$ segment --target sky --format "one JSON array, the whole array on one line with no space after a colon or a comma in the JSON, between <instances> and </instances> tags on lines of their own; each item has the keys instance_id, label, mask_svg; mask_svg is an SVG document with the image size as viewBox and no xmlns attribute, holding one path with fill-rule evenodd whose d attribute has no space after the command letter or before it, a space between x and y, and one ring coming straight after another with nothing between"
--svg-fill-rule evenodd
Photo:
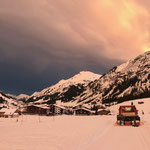
<instances>
[{"instance_id":1,"label":"sky","mask_svg":"<svg viewBox=\"0 0 150 150\"><path fill-rule=\"evenodd\" d=\"M100 74L106 73L111 68L139 55L140 54L150 50L150 39L149 35L150 31L150 2L147 0L81 0L83 1L75 0L0 0L0 90L6 93L18 94L23 93L31 95L34 91L39 91L56 83L60 80L69 78L81 71L89 71Z\"/></svg>"}]
</instances>

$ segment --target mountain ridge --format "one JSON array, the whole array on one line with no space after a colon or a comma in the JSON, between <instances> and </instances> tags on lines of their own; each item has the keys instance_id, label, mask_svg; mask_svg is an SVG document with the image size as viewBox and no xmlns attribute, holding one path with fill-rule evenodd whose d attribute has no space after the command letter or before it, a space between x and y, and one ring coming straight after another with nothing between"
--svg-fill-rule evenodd
<instances>
[{"instance_id":1,"label":"mountain ridge","mask_svg":"<svg viewBox=\"0 0 150 150\"><path fill-rule=\"evenodd\" d=\"M83 71L70 78L66 80L61 80L56 84L44 89L40 92L36 92L34 93L26 99L25 103L30 103L38 105L39 104L54 104L58 102L63 105L69 105L71 106L87 104L91 105L92 108L94 104L95 105L99 105L107 103L119 103L130 100L141 98L145 98L150 97L150 52L146 52L118 66L116 66L111 69L106 73L102 75L95 74L91 72L87 71Z\"/></svg>"},{"instance_id":2,"label":"mountain ridge","mask_svg":"<svg viewBox=\"0 0 150 150\"><path fill-rule=\"evenodd\" d=\"M85 89L85 88L90 82L100 78L102 76L88 71L81 71L81 72L70 78L66 80L60 80L58 83L47 88L42 90L41 92L36 92L32 94L29 98L27 102L31 102L36 104L47 103L47 104L56 103L56 101L60 101L60 100L65 103L72 101L72 102L74 101L74 97L76 97L82 93Z\"/></svg>"},{"instance_id":3,"label":"mountain ridge","mask_svg":"<svg viewBox=\"0 0 150 150\"><path fill-rule=\"evenodd\" d=\"M150 75L150 52L146 52L146 53L140 55L135 58L130 60L123 64L119 66L115 67L105 74L98 80L90 84L90 90L92 90L94 95L100 100L96 102L108 103L113 102L115 102L119 103L128 100L140 98L145 98L150 96L150 81L149 83Z\"/></svg>"}]
</instances>

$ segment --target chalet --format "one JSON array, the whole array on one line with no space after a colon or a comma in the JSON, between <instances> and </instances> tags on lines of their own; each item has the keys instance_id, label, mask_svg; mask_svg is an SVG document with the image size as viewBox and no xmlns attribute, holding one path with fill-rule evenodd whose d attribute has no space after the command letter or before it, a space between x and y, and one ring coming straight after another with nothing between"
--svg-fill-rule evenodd
<instances>
[{"instance_id":1,"label":"chalet","mask_svg":"<svg viewBox=\"0 0 150 150\"><path fill-rule=\"evenodd\" d=\"M72 108L66 107L64 113L67 115L73 115L74 112Z\"/></svg>"},{"instance_id":2,"label":"chalet","mask_svg":"<svg viewBox=\"0 0 150 150\"><path fill-rule=\"evenodd\" d=\"M18 118L19 117L19 113L15 112L12 116L14 118Z\"/></svg>"},{"instance_id":3,"label":"chalet","mask_svg":"<svg viewBox=\"0 0 150 150\"><path fill-rule=\"evenodd\" d=\"M2 108L0 111L1 117L9 118L13 118L16 117L14 118L19 117L18 110L19 109L11 108Z\"/></svg>"},{"instance_id":4,"label":"chalet","mask_svg":"<svg viewBox=\"0 0 150 150\"><path fill-rule=\"evenodd\" d=\"M51 104L50 107L50 113L54 115L59 115L67 113L66 112L66 108L62 106L55 104Z\"/></svg>"},{"instance_id":5,"label":"chalet","mask_svg":"<svg viewBox=\"0 0 150 150\"><path fill-rule=\"evenodd\" d=\"M0 117L4 117L5 112L0 110Z\"/></svg>"},{"instance_id":6,"label":"chalet","mask_svg":"<svg viewBox=\"0 0 150 150\"><path fill-rule=\"evenodd\" d=\"M74 114L77 115L92 115L96 112L94 111L93 111L87 108L83 107L79 107L79 108L74 109Z\"/></svg>"},{"instance_id":7,"label":"chalet","mask_svg":"<svg viewBox=\"0 0 150 150\"><path fill-rule=\"evenodd\" d=\"M30 114L37 115L35 114L42 115L49 115L50 114L50 110L49 107L45 106L35 105L29 105L31 106L26 106L23 111L24 114Z\"/></svg>"}]
</instances>

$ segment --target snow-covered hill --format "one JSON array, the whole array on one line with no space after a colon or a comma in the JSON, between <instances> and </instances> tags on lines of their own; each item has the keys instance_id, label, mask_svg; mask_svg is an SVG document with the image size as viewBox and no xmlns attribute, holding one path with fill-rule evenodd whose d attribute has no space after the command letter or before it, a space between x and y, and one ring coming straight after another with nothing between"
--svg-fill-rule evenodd
<instances>
[{"instance_id":1,"label":"snow-covered hill","mask_svg":"<svg viewBox=\"0 0 150 150\"><path fill-rule=\"evenodd\" d=\"M0 92L0 108L4 107L7 108L13 108L18 106L18 105L17 101L10 96L7 95L2 92Z\"/></svg>"},{"instance_id":2,"label":"snow-covered hill","mask_svg":"<svg viewBox=\"0 0 150 150\"><path fill-rule=\"evenodd\" d=\"M100 79L90 83L86 90L80 95L80 101L83 103L87 102L100 103L121 102L133 99L150 97L150 52L147 52L117 67L115 67L101 77ZM79 97L76 98L79 99Z\"/></svg>"},{"instance_id":3,"label":"snow-covered hill","mask_svg":"<svg viewBox=\"0 0 150 150\"><path fill-rule=\"evenodd\" d=\"M24 94L18 94L20 95L16 96L16 99L19 101L25 101L30 97L28 95Z\"/></svg>"},{"instance_id":4,"label":"snow-covered hill","mask_svg":"<svg viewBox=\"0 0 150 150\"><path fill-rule=\"evenodd\" d=\"M74 102L74 98L75 98L80 95L84 91L86 86L92 81L96 81L95 80L100 78L102 76L91 72L85 71L83 71L78 74L74 76L73 77L66 80L62 80L60 81L56 84L43 90L40 92L36 92L30 96L27 102L33 102L37 104L45 103L49 104L52 103L56 103L56 101L60 101L65 103L68 102Z\"/></svg>"},{"instance_id":5,"label":"snow-covered hill","mask_svg":"<svg viewBox=\"0 0 150 150\"><path fill-rule=\"evenodd\" d=\"M7 96L10 98L11 98L18 101L26 102L26 101L29 97L29 95L23 94L16 95L12 94L4 94Z\"/></svg>"},{"instance_id":6,"label":"snow-covered hill","mask_svg":"<svg viewBox=\"0 0 150 150\"><path fill-rule=\"evenodd\" d=\"M132 59L125 63L117 67L112 68L110 71L102 76L89 72L81 72L73 77L67 80L62 80L55 85L45 89L40 92L35 92L28 100L28 102L33 102L37 104L45 103L49 104L54 103L56 103L56 101L60 101L66 104L64 105L68 105L67 104L74 106L72 105L88 104L92 105L104 103L109 103L114 102L116 103L134 99L150 97L150 52L147 52L141 55L140 55L134 59Z\"/></svg>"}]
</instances>

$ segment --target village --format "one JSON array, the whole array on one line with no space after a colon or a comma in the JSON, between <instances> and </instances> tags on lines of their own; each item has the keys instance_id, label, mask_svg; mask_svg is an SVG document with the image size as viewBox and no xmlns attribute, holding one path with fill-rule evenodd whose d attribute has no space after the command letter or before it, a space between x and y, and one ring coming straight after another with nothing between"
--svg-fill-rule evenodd
<instances>
[{"instance_id":1,"label":"village","mask_svg":"<svg viewBox=\"0 0 150 150\"><path fill-rule=\"evenodd\" d=\"M80 105L73 107L61 106L56 104L52 104L48 105L47 104L39 105L30 104L28 105L22 106L14 108L9 108L11 107L5 108L0 108L0 117L7 118L17 118L21 115L36 115L47 116L64 115L62 114L69 115L80 115L84 116L89 115L109 115L111 114L110 110L103 106L95 106L92 109L86 106Z\"/></svg>"}]
</instances>

